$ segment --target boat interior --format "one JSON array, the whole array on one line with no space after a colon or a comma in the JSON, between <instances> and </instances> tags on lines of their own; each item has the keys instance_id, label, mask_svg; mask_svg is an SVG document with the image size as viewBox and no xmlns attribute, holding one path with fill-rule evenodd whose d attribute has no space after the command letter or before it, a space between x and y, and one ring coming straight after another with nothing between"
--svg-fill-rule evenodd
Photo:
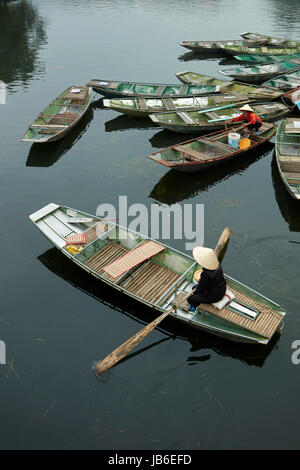
<instances>
[{"instance_id":1,"label":"boat interior","mask_svg":"<svg viewBox=\"0 0 300 470\"><path fill-rule=\"evenodd\" d=\"M185 298L192 290L195 271L201 268L191 257L135 232L104 220L100 221L79 222L75 219L71 222L72 217L92 217L85 213L51 203L30 216L31 219L44 234L71 259L87 271L118 289L126 292L134 298L162 311L174 305L176 310L172 315L195 325L205 324L215 330L235 332L239 335L243 334L256 340L260 338L270 338L282 320L282 313L280 307L254 291L228 276L226 278L228 287L234 296L233 300L223 308L219 309L211 304L201 304L196 312L189 312ZM85 241L79 252L71 254L66 243L68 235L85 233Z\"/></svg>"}]
</instances>

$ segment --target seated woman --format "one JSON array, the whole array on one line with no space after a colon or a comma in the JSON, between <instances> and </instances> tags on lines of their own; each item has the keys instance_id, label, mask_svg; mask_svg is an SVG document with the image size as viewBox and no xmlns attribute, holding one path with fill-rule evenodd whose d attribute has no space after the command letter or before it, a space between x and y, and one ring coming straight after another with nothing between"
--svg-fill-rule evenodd
<instances>
[{"instance_id":1,"label":"seated woman","mask_svg":"<svg viewBox=\"0 0 300 470\"><path fill-rule=\"evenodd\" d=\"M194 293L187 299L190 306L189 311L195 311L197 306L202 303L214 303L219 301L224 297L226 290L226 282L221 265L213 249L202 247L196 247L193 251L193 257L203 268L199 282L194 288Z\"/></svg>"},{"instance_id":2,"label":"seated woman","mask_svg":"<svg viewBox=\"0 0 300 470\"><path fill-rule=\"evenodd\" d=\"M248 105L245 105L238 110L243 112L243 113L235 118L232 119L228 122L242 122L244 123L244 127L246 127L250 130L255 130L253 131L258 132L259 129L262 125L262 120L255 114L253 109Z\"/></svg>"}]
</instances>

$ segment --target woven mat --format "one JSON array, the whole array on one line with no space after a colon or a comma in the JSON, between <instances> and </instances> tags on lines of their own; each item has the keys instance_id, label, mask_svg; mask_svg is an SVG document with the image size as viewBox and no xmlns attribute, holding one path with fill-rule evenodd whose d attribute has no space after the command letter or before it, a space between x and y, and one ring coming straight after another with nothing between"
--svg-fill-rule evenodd
<instances>
[{"instance_id":1,"label":"woven mat","mask_svg":"<svg viewBox=\"0 0 300 470\"><path fill-rule=\"evenodd\" d=\"M125 272L139 264L145 260L150 258L157 254L165 249L162 245L159 244L152 241L150 241L141 245L135 249L129 252L125 255L116 260L112 263L103 268L105 272L115 279Z\"/></svg>"}]
</instances>

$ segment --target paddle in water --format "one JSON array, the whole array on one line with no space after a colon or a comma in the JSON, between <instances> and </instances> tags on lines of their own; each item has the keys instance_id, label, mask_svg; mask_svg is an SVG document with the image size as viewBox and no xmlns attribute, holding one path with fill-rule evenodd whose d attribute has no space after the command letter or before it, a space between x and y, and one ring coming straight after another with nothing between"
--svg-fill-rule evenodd
<instances>
[{"instance_id":1,"label":"paddle in water","mask_svg":"<svg viewBox=\"0 0 300 470\"><path fill-rule=\"evenodd\" d=\"M94 367L94 372L99 375L107 370L113 366L126 356L132 349L136 346L159 324L173 311L174 311L175 307L170 307L169 309L153 321L147 325L133 336L123 343L116 349L107 356L101 361L98 362ZM226 227L223 231L220 237L214 250L216 254L216 256L220 259L223 251L228 241L230 234L230 230ZM182 303L191 295L191 291L182 299Z\"/></svg>"}]
</instances>

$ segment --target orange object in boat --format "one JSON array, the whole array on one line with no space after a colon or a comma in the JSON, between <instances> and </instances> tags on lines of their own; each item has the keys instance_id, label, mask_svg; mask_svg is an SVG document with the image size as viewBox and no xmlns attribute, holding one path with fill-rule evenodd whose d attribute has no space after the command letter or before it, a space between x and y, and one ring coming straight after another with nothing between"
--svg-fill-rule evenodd
<instances>
[{"instance_id":1,"label":"orange object in boat","mask_svg":"<svg viewBox=\"0 0 300 470\"><path fill-rule=\"evenodd\" d=\"M244 138L240 140L239 144L239 148L242 149L249 148L247 147L251 146L251 142L250 139L246 138Z\"/></svg>"}]
</instances>

